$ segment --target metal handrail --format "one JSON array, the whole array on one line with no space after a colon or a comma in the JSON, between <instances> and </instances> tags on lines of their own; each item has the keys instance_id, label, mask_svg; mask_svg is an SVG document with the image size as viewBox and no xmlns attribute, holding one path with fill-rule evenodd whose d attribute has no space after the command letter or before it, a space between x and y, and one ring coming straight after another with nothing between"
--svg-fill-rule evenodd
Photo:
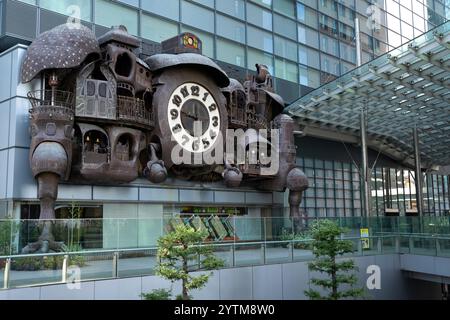
<instances>
[{"instance_id":1,"label":"metal handrail","mask_svg":"<svg viewBox=\"0 0 450 320\"><path fill-rule=\"evenodd\" d=\"M91 250L68 252L36 253L38 254L24 254L8 255L0 256L0 259L5 259L24 258L35 257L58 256L70 255L93 254L117 253L130 252L139 252L144 251L157 250L158 248L156 245L151 247L137 248L121 248L113 249ZM232 245L245 246L256 245L275 244L304 243L308 243L313 241L313 239L303 239L301 240L281 240L265 241L247 242L205 243L194 245L200 247L204 246L225 247ZM367 238L355 237L350 237L344 238L341 240L354 240L369 239L390 238L397 237L393 235L391 236L371 236Z\"/></svg>"},{"instance_id":2,"label":"metal handrail","mask_svg":"<svg viewBox=\"0 0 450 320\"><path fill-rule=\"evenodd\" d=\"M393 233L385 232L379 232L380 236L387 235L397 236L404 237L424 238L428 238L443 240L450 240L450 235L431 233L423 233L417 234L413 233L401 232L391 232Z\"/></svg>"},{"instance_id":3,"label":"metal handrail","mask_svg":"<svg viewBox=\"0 0 450 320\"><path fill-rule=\"evenodd\" d=\"M157 250L158 246L151 246L153 247L133 248L122 248L112 249L90 250L67 252L35 253L37 254L24 254L6 255L0 256L0 259L13 259L18 258L41 257L53 256L76 255L98 254L113 253L139 252L146 251ZM299 240L280 240L245 242L235 242L235 241L215 243L203 243L194 246L203 246L226 247L231 245L236 246L244 246L265 245L270 244L309 243L313 241L313 239L303 239ZM410 234L393 234L391 235L383 235L364 237L346 237L341 240L349 240L374 239L395 238L399 237L420 238L436 240L450 240L450 237L430 236L426 236Z\"/></svg>"},{"instance_id":4,"label":"metal handrail","mask_svg":"<svg viewBox=\"0 0 450 320\"><path fill-rule=\"evenodd\" d=\"M46 107L50 106L57 107L63 107L69 109L73 111L75 104L75 95L71 92L67 91L55 90L38 90L34 91L31 91L26 94L31 104L33 109L41 107Z\"/></svg>"},{"instance_id":5,"label":"metal handrail","mask_svg":"<svg viewBox=\"0 0 450 320\"><path fill-rule=\"evenodd\" d=\"M4 278L4 285L3 289L8 289L10 281L11 263L13 259L20 258L55 256L65 256L61 270L62 272L61 281L54 281L21 285L25 287L63 283L67 283L68 279L67 272L69 257L75 255L104 254L106 253L113 254L112 265L113 263L111 277L98 277L94 279L77 279L80 282L116 278L120 278L120 273L118 267L118 262L121 253L134 252L153 251L159 249L155 246L150 247L138 248L110 249L68 252L29 254L0 256L0 259L5 259L6 263L3 276ZM263 265L268 263L267 256L267 245L274 244L288 244L288 254L287 259L292 262L296 261L294 255L294 248L296 243L311 243L314 239L304 239L300 240L279 240L269 241L214 243L216 244L204 243L196 245L197 246L231 247L231 267L240 266L236 262L235 251L236 253L236 246L250 246L261 245L260 257L258 265ZM356 240L358 244L358 248L352 253L358 255L364 255L364 251L362 247L362 239L370 239L377 240L375 253L372 249L369 254L382 254L384 245L381 239L391 238L396 240L394 247L396 253L403 253L398 242L399 238L407 235L394 234L396 235L383 235L364 237L343 237L342 240ZM415 247L411 239L418 238L424 238L432 240L436 240L442 239L449 240L449 237L430 237L410 235L409 253ZM438 256L440 252L439 243L436 241L436 249L433 256ZM202 268L198 265L199 270Z\"/></svg>"}]
</instances>

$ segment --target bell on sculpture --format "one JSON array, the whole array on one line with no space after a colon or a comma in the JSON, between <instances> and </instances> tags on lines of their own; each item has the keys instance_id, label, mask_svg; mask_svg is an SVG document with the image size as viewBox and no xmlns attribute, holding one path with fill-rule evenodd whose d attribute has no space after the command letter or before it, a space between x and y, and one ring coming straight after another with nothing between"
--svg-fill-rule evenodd
<instances>
[{"instance_id":1,"label":"bell on sculpture","mask_svg":"<svg viewBox=\"0 0 450 320\"><path fill-rule=\"evenodd\" d=\"M156 184L164 182L166 179L168 174L163 161L159 160L155 160L157 161L148 161L147 166L144 170L143 174L147 179L153 183L157 183Z\"/></svg>"},{"instance_id":2,"label":"bell on sculpture","mask_svg":"<svg viewBox=\"0 0 450 320\"><path fill-rule=\"evenodd\" d=\"M223 171L223 176L225 183L227 187L234 188L239 187L241 183L243 178L243 174L242 173L239 169L232 167L225 169L224 173Z\"/></svg>"}]
</instances>

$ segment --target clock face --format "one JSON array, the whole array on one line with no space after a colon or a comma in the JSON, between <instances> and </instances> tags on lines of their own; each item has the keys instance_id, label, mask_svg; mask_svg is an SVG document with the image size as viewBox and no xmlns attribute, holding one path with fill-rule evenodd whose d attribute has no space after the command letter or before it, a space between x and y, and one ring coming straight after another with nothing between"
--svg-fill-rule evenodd
<instances>
[{"instance_id":1,"label":"clock face","mask_svg":"<svg viewBox=\"0 0 450 320\"><path fill-rule=\"evenodd\" d=\"M204 86L194 83L184 83L175 89L170 98L168 105L168 121L172 135L177 143L184 149L190 152L199 153L207 151L212 148L219 135L220 129L220 115L217 103L211 93Z\"/></svg>"}]
</instances>

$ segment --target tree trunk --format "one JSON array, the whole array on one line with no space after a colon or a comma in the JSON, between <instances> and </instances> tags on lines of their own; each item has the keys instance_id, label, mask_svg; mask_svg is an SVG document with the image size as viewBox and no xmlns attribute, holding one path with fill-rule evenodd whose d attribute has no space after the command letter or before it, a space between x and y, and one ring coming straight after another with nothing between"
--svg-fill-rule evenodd
<instances>
[{"instance_id":1,"label":"tree trunk","mask_svg":"<svg viewBox=\"0 0 450 320\"><path fill-rule=\"evenodd\" d=\"M189 300L188 290L186 286L187 282L186 279L182 279L182 296L183 300ZM182 269L183 267L183 271L187 276L188 272L188 263L187 258L183 258L183 264ZM186 245L185 247L184 245L185 249L187 249Z\"/></svg>"},{"instance_id":2,"label":"tree trunk","mask_svg":"<svg viewBox=\"0 0 450 320\"><path fill-rule=\"evenodd\" d=\"M336 269L336 262L335 257L332 257L332 274L331 272L332 280L332 300L337 300L337 286Z\"/></svg>"}]
</instances>

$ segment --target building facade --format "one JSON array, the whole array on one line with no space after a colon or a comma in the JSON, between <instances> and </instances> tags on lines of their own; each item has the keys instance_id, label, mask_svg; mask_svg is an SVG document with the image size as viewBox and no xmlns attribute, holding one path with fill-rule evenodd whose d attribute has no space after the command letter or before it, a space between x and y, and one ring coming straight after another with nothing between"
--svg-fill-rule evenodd
<instances>
[{"instance_id":1,"label":"building facade","mask_svg":"<svg viewBox=\"0 0 450 320\"><path fill-rule=\"evenodd\" d=\"M67 14L77 17L99 37L108 31L112 25L126 25L128 32L142 39L140 55L146 57L160 50L160 42L187 30L198 36L203 41L203 54L213 59L232 77L244 80L255 72L254 64L259 63L266 64L274 79L276 91L289 102L355 68L357 64L355 18L359 20L362 64L381 55L444 22L450 15L450 2L437 0L380 0L376 1L356 0L307 0L303 1L285 0L166 0L143 1L71 0L63 1L41 0L2 0L1 4L0 57L1 73L0 118L0 214L25 219L37 219L39 214L36 185L29 168L28 159L30 140L28 129L28 116L29 102L25 96L37 83L24 85L19 82L20 65L26 51L26 46L41 33L67 21ZM287 192L262 192L246 188L230 190L220 183L204 183L185 181L168 181L163 185L153 185L141 178L130 184L113 186L91 185L60 185L57 218L67 217L69 204L74 201L84 207L83 218L151 218L159 219L179 214L212 214L259 218L264 217L286 217L288 213ZM351 217L364 215L361 202L360 151L358 145L307 136L297 139L297 162L310 179L310 188L305 192L301 208L304 215L312 217ZM369 162L372 169L372 214L382 216L388 214L408 215L416 213L417 204L413 170L374 150L369 151ZM426 167L424 194L424 215L448 215L450 207L450 184L449 173L443 170L436 172Z\"/></svg>"},{"instance_id":2,"label":"building facade","mask_svg":"<svg viewBox=\"0 0 450 320\"><path fill-rule=\"evenodd\" d=\"M130 33L143 39L150 44L157 44L164 40L186 31L191 31L200 37L204 44L204 54L211 58L234 66L241 72L254 71L255 62L266 64L273 75L278 79L277 83L288 102L307 92L353 69L357 64L355 24L355 17L359 20L361 51L361 62L365 63L405 43L444 22L450 17L450 3L445 0L309 0L302 1L286 0L191 0L160 0L150 1L128 0L117 1L101 0L66 0L62 1L40 0L23 0L19 1L3 1L4 13L11 13L5 18L3 34L27 41L34 39L36 35L66 21L69 14L80 18L83 24L93 28L98 36L102 35L113 25L124 24ZM25 24L13 20L18 13L27 18Z\"/></svg>"}]
</instances>

